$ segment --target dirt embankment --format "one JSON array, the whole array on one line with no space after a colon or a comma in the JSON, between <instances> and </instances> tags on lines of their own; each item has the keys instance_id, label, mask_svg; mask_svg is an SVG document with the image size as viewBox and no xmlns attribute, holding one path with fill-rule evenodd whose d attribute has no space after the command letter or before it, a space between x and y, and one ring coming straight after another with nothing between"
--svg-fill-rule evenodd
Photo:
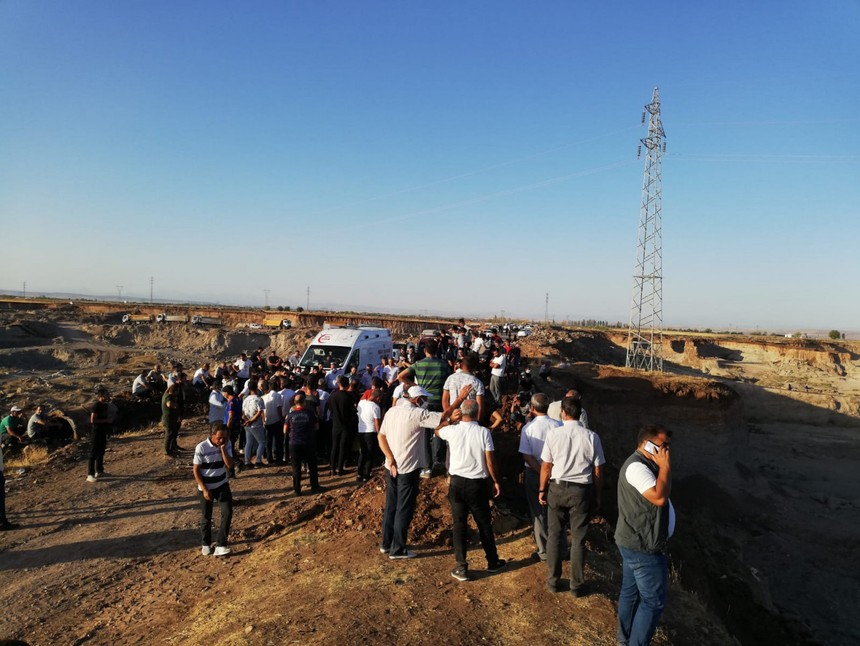
<instances>
[{"instance_id":1,"label":"dirt embankment","mask_svg":"<svg viewBox=\"0 0 860 646\"><path fill-rule=\"evenodd\" d=\"M378 560L379 520L384 497L380 477L360 489L347 479L323 478L331 490L322 496L293 499L284 473L274 468L240 477L235 540L241 553L227 563L202 560L194 550L196 514L187 465L152 460L159 441L157 429L135 432L111 445L110 470L122 476L93 488L82 481L85 444L77 444L11 482L9 503L26 528L0 537L0 567L15 575L2 595L26 609L15 626L0 618L0 629L8 635L31 636L36 644L68 640L69 635L99 643L122 643L145 639L199 643L209 639L213 617L218 618L222 643L357 642L364 638L417 642L451 641L610 643L614 632L612 600L617 591L618 561L610 539L615 496L605 495L605 521L594 522L587 537L593 555L588 571L599 591L581 607L545 597L542 566L532 563L519 486L518 434L506 426L495 435L504 481L496 521L504 557L512 556L512 570L502 577L482 577L467 589L450 582L450 519L443 480L423 484L412 539L428 555L405 571ZM673 575L710 607L720 622L675 584L658 642L662 644L731 644L723 624L745 644L825 643L850 644L860 639L853 616L860 564L853 548L858 538L857 443L856 356L851 346L750 342L715 338L666 341L667 375L651 376L623 369L626 338L597 331L540 328L521 343L531 366L548 357L556 370L551 380L537 385L556 399L569 387L581 388L592 425L601 434L608 460L607 492L614 492L618 468L633 448L635 432L643 423L660 422L673 430L674 499L680 520L672 549ZM229 359L260 346L283 355L304 347L316 329L302 328L274 333L196 328L185 325L113 326L102 314L80 321L34 312L0 320L0 398L5 406L48 402L74 423L85 424L95 385L106 382L115 393L122 426L144 428L160 414L157 405L135 402L124 395L135 373L155 362L179 360L191 367L204 360ZM246 620L246 609L258 603L261 584L271 598L291 599L263 620ZM202 438L203 420L198 416L188 421L191 433ZM195 416L205 412L202 400L191 405Z\"/></svg>"}]
</instances>

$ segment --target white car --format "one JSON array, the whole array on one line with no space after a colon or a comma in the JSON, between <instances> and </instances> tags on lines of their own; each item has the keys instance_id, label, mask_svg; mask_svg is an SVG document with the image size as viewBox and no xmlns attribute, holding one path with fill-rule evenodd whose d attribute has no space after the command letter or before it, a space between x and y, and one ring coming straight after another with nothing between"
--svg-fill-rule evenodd
<instances>
[{"instance_id":1,"label":"white car","mask_svg":"<svg viewBox=\"0 0 860 646\"><path fill-rule=\"evenodd\" d=\"M525 338L531 335L532 331L527 329L523 329L517 332L517 338Z\"/></svg>"},{"instance_id":2,"label":"white car","mask_svg":"<svg viewBox=\"0 0 860 646\"><path fill-rule=\"evenodd\" d=\"M249 323L248 326L249 329L255 329L253 330L263 329L263 328L262 324L256 323Z\"/></svg>"}]
</instances>

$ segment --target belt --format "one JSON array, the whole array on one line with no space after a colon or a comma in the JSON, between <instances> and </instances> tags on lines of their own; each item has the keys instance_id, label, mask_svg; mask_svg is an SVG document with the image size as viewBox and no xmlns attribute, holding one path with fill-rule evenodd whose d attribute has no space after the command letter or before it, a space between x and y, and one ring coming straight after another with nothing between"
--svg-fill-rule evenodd
<instances>
[{"instance_id":1,"label":"belt","mask_svg":"<svg viewBox=\"0 0 860 646\"><path fill-rule=\"evenodd\" d=\"M568 481L557 479L552 479L551 483L564 486L581 487L587 487L591 486L591 483L583 483Z\"/></svg>"}]
</instances>

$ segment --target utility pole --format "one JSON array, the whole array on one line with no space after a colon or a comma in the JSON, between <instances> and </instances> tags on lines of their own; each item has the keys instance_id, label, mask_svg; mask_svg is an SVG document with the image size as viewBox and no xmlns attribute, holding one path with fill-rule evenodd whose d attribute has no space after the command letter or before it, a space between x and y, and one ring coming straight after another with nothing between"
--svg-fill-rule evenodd
<instances>
[{"instance_id":1,"label":"utility pole","mask_svg":"<svg viewBox=\"0 0 860 646\"><path fill-rule=\"evenodd\" d=\"M22 284L22 298L26 298L26 285L27 285L26 281L23 281Z\"/></svg>"},{"instance_id":2,"label":"utility pole","mask_svg":"<svg viewBox=\"0 0 860 646\"><path fill-rule=\"evenodd\" d=\"M307 286L306 293L306 311L310 311L310 286Z\"/></svg>"},{"instance_id":3,"label":"utility pole","mask_svg":"<svg viewBox=\"0 0 860 646\"><path fill-rule=\"evenodd\" d=\"M265 299L265 309L269 309L269 297L270 289L264 289Z\"/></svg>"},{"instance_id":4,"label":"utility pole","mask_svg":"<svg viewBox=\"0 0 860 646\"><path fill-rule=\"evenodd\" d=\"M642 117L643 125L648 114L648 136L642 140L638 150L640 156L643 144L647 150L644 168L632 303L628 335L626 366L640 370L663 371L662 285L662 157L666 150L665 135L662 124L659 90L656 86L653 91L651 102L645 106Z\"/></svg>"},{"instance_id":5,"label":"utility pole","mask_svg":"<svg viewBox=\"0 0 860 646\"><path fill-rule=\"evenodd\" d=\"M118 298L121 302L122 300L122 292L123 286L121 285L117 285L116 287L118 294Z\"/></svg>"},{"instance_id":6,"label":"utility pole","mask_svg":"<svg viewBox=\"0 0 860 646\"><path fill-rule=\"evenodd\" d=\"M548 307L549 301L549 294L548 292L546 293L545 302L544 322L548 322L549 318L549 311Z\"/></svg>"},{"instance_id":7,"label":"utility pole","mask_svg":"<svg viewBox=\"0 0 860 646\"><path fill-rule=\"evenodd\" d=\"M150 275L150 281L149 279L150 285L150 303L152 306L153 302L153 295L154 277Z\"/></svg>"}]
</instances>

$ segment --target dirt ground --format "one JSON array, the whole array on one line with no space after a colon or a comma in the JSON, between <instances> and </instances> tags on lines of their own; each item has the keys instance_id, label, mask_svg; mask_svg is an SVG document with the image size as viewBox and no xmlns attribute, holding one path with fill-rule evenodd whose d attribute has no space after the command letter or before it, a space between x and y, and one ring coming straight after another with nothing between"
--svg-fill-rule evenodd
<instances>
[{"instance_id":1,"label":"dirt ground","mask_svg":"<svg viewBox=\"0 0 860 646\"><path fill-rule=\"evenodd\" d=\"M511 563L502 573L488 575L478 544L469 551L475 581L460 583L451 578L450 520L444 478L424 481L411 539L421 558L394 563L378 553L383 493L382 475L359 487L352 476L322 478L325 493L295 499L290 489L287 466L243 472L231 485L237 499L231 539L235 552L227 558L203 557L198 551L198 512L188 450L179 459L163 458L156 411L123 398L135 373L157 360L181 359L189 366L204 359L230 358L261 345L282 355L305 344L315 330L297 329L276 334L103 324L99 318L64 320L41 314L0 318L0 401L4 407L50 402L69 426L82 429L96 384L107 384L117 396L122 432L110 439L104 465L110 476L95 484L85 482L87 444L84 439L54 450L7 458L7 509L21 529L0 534L0 638L24 639L32 644L218 643L246 644L399 642L615 644L614 605L621 571L611 537L612 505L589 527L587 576L595 592L582 600L545 591L546 566L532 560L533 541L522 519L515 431L507 428L495 436L506 479L494 514L500 555ZM647 379L616 367L623 362L623 342L608 333L541 329L523 344L530 359L550 358L556 367L554 378L540 387L554 395L572 384L585 389L585 405L616 469L630 451L629 432L654 413L679 433L675 492L679 521L669 602L656 644L857 643L858 529L857 355L851 350L726 342L699 347L694 339L667 347L670 375ZM189 449L206 436L203 406L184 425L179 444Z\"/></svg>"}]
</instances>

